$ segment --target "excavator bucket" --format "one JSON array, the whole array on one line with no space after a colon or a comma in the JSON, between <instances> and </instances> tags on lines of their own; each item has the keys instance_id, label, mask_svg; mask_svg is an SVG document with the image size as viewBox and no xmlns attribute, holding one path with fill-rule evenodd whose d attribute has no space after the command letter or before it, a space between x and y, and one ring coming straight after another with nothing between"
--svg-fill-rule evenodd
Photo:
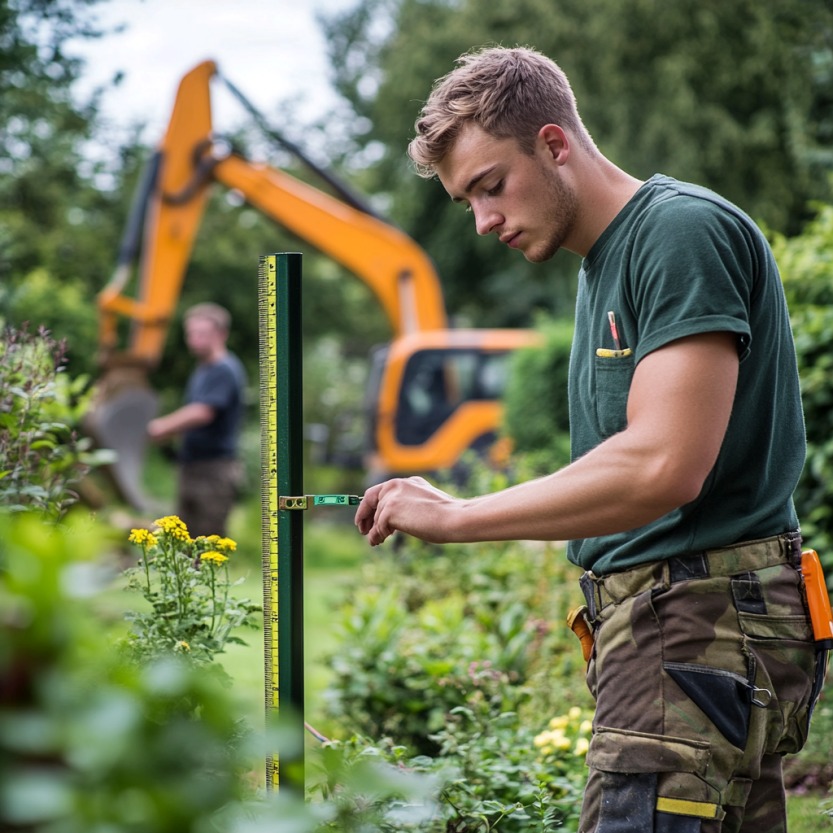
<instances>
[{"instance_id":1,"label":"excavator bucket","mask_svg":"<svg viewBox=\"0 0 833 833\"><path fill-rule=\"evenodd\" d=\"M117 460L107 467L107 473L119 497L140 513L151 508L142 488L142 476L148 443L146 429L148 423L158 412L158 397L149 385L144 371L138 368L119 367L108 370L97 384L96 396L91 410L85 415L83 430L97 443L98 447L114 450Z\"/></svg>"}]
</instances>

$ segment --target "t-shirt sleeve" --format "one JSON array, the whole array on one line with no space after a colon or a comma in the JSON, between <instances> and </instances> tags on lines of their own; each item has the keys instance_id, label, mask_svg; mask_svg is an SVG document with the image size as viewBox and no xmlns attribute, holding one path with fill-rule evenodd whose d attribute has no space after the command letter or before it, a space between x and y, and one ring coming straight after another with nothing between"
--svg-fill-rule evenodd
<instances>
[{"instance_id":1,"label":"t-shirt sleeve","mask_svg":"<svg viewBox=\"0 0 833 833\"><path fill-rule=\"evenodd\" d=\"M222 410L229 407L233 402L236 389L236 384L232 370L224 364L216 364L206 368L199 378L191 393L191 401L208 405L216 410Z\"/></svg>"},{"instance_id":2,"label":"t-shirt sleeve","mask_svg":"<svg viewBox=\"0 0 833 833\"><path fill-rule=\"evenodd\" d=\"M751 342L750 312L755 270L754 251L747 231L740 219L705 200L678 198L657 206L647 214L635 241L630 282L632 301L639 331L635 355L637 362L649 353L679 338L706 332L730 332L738 335L738 350L742 361L748 354Z\"/></svg>"}]
</instances>

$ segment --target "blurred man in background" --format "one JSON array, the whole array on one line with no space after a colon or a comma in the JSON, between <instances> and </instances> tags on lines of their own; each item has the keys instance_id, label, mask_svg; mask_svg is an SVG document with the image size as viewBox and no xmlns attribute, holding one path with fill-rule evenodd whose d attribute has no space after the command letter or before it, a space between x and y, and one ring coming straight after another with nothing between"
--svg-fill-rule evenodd
<instances>
[{"instance_id":1,"label":"blurred man in background","mask_svg":"<svg viewBox=\"0 0 833 833\"><path fill-rule=\"evenodd\" d=\"M149 422L147 435L156 443L178 436L182 438L178 454L177 513L187 526L192 537L215 534L227 535L227 520L241 487L243 478L242 465L237 456L238 437L244 410L245 373L240 360L226 348L232 318L227 310L215 303L202 303L188 309L183 318L186 345L198 363L188 380L183 407Z\"/></svg>"}]
</instances>

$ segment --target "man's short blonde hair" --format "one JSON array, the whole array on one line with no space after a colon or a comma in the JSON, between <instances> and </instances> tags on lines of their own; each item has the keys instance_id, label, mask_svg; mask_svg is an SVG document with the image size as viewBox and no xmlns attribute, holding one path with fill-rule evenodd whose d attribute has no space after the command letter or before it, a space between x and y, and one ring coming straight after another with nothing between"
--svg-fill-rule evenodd
<instances>
[{"instance_id":1,"label":"man's short blonde hair","mask_svg":"<svg viewBox=\"0 0 833 833\"><path fill-rule=\"evenodd\" d=\"M226 332L230 331L231 321L231 316L228 310L218 304L211 302L203 302L190 307L185 311L184 316L185 321L196 318L201 318L209 320L221 331Z\"/></svg>"},{"instance_id":2,"label":"man's short blonde hair","mask_svg":"<svg viewBox=\"0 0 833 833\"><path fill-rule=\"evenodd\" d=\"M579 116L575 98L567 77L556 63L539 52L527 47L487 47L464 54L457 59L456 68L436 81L415 125L416 135L409 145L408 152L419 174L427 178L434 177L437 167L452 148L462 128L470 121L497 138L515 138L524 152L531 154L539 129L546 124L554 123L571 132L584 148L596 149Z\"/></svg>"}]
</instances>

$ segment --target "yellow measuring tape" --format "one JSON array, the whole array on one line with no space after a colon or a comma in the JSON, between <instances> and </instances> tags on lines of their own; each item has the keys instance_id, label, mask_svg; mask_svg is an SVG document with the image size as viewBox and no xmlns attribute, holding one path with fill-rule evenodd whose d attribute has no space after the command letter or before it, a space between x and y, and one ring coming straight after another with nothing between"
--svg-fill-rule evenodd
<instances>
[{"instance_id":1,"label":"yellow measuring tape","mask_svg":"<svg viewBox=\"0 0 833 833\"><path fill-rule=\"evenodd\" d=\"M279 501L277 477L278 457L277 365L278 361L276 309L277 273L277 257L273 255L261 258L259 291L260 366L261 449L262 559L265 707L268 722L278 709L280 685L279 675L278 534L278 515ZM266 778L267 788L277 787L279 782L278 754L270 754L266 760Z\"/></svg>"}]
</instances>

